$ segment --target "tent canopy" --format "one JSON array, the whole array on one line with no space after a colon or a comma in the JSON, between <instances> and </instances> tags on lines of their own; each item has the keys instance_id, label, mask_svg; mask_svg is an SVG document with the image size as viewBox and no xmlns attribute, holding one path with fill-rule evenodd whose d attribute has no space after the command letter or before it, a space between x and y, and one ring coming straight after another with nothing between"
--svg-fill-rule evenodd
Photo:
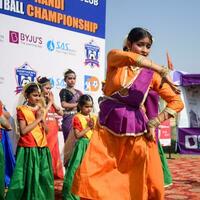
<instances>
[{"instance_id":1,"label":"tent canopy","mask_svg":"<svg viewBox=\"0 0 200 200\"><path fill-rule=\"evenodd\" d=\"M200 85L200 74L189 74L185 72L179 71L174 71L173 74L173 81L177 84L183 86L189 86L196 85Z\"/></svg>"},{"instance_id":2,"label":"tent canopy","mask_svg":"<svg viewBox=\"0 0 200 200\"><path fill-rule=\"evenodd\" d=\"M181 85L184 86L199 85L200 85L200 74L183 74L181 77Z\"/></svg>"}]
</instances>

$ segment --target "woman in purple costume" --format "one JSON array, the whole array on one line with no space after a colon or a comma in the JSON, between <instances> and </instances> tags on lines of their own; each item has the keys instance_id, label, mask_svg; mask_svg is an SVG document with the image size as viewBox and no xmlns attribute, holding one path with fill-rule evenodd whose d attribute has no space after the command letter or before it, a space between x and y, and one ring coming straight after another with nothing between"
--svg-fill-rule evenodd
<instances>
[{"instance_id":1,"label":"woman in purple costume","mask_svg":"<svg viewBox=\"0 0 200 200\"><path fill-rule=\"evenodd\" d=\"M72 127L72 119L74 115L77 111L77 103L79 98L82 94L82 92L74 88L76 81L76 76L75 72L70 69L68 69L64 74L64 81L65 81L67 86L61 90L59 94L61 103L61 105L64 109L64 114L62 122L62 129L64 138L64 142L65 142L67 138Z\"/></svg>"}]
</instances>

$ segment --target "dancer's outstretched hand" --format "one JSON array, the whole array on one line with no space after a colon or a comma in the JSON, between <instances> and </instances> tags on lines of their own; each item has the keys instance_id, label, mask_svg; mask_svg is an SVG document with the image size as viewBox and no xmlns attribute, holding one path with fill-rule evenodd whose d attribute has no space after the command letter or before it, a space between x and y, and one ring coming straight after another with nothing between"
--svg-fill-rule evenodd
<instances>
[{"instance_id":1,"label":"dancer's outstretched hand","mask_svg":"<svg viewBox=\"0 0 200 200\"><path fill-rule=\"evenodd\" d=\"M162 77L162 78L160 86L161 89L164 83L170 84L169 85L173 91L177 94L180 94L181 92L181 91L178 87L178 86L174 84L170 76L171 75L166 75L168 76Z\"/></svg>"}]
</instances>

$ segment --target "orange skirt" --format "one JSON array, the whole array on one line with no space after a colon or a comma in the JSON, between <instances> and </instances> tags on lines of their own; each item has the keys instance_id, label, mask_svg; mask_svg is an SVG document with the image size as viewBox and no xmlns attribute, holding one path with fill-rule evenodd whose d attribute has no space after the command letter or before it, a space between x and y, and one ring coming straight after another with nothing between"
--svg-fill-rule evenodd
<instances>
[{"instance_id":1,"label":"orange skirt","mask_svg":"<svg viewBox=\"0 0 200 200\"><path fill-rule=\"evenodd\" d=\"M104 200L145 200L149 199L154 200L164 200L164 181L160 158L158 152L157 146L155 142L150 142L145 139L144 136L132 137L128 136L122 137L115 136L109 133L108 131L97 126L95 130L83 160L75 175L73 184L72 191L83 199Z\"/></svg>"}]
</instances>

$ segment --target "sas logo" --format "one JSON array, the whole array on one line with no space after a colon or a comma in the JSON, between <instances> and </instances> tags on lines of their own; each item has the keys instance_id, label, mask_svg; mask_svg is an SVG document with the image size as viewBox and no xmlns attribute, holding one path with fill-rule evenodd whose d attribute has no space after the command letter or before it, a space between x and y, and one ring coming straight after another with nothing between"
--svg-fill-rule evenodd
<instances>
[{"instance_id":1,"label":"sas logo","mask_svg":"<svg viewBox=\"0 0 200 200\"><path fill-rule=\"evenodd\" d=\"M188 149L200 149L200 135L186 135L185 138L185 147Z\"/></svg>"},{"instance_id":2,"label":"sas logo","mask_svg":"<svg viewBox=\"0 0 200 200\"><path fill-rule=\"evenodd\" d=\"M66 86L65 82L63 78L53 77L49 78L50 80L50 82L52 87L57 89L61 89L65 87L66 87Z\"/></svg>"},{"instance_id":3,"label":"sas logo","mask_svg":"<svg viewBox=\"0 0 200 200\"><path fill-rule=\"evenodd\" d=\"M76 51L71 48L70 47L70 43L59 41L49 40L47 43L47 47L48 51L52 52L55 51L59 53L62 53L71 55L75 55Z\"/></svg>"},{"instance_id":4,"label":"sas logo","mask_svg":"<svg viewBox=\"0 0 200 200\"><path fill-rule=\"evenodd\" d=\"M28 34L24 33L20 33L15 31L9 31L9 41L10 43L19 44L19 43L25 45L29 46L40 47L41 49L43 42L42 37Z\"/></svg>"},{"instance_id":5,"label":"sas logo","mask_svg":"<svg viewBox=\"0 0 200 200\"><path fill-rule=\"evenodd\" d=\"M94 76L85 75L84 78L84 90L86 91L90 91L94 92L98 91L100 83L99 82L98 78Z\"/></svg>"},{"instance_id":6,"label":"sas logo","mask_svg":"<svg viewBox=\"0 0 200 200\"><path fill-rule=\"evenodd\" d=\"M36 75L36 71L33 70L28 63L24 63L23 65L15 69L15 73L17 85L16 90L15 89L16 94L17 94L22 91L24 85L28 84L26 83L32 82L34 81L37 74Z\"/></svg>"},{"instance_id":7,"label":"sas logo","mask_svg":"<svg viewBox=\"0 0 200 200\"><path fill-rule=\"evenodd\" d=\"M86 55L85 63L83 63L87 66L89 66L93 68L96 66L97 67L99 67L99 59L100 47L96 45L95 44L93 40L92 40L87 44L85 44L85 57Z\"/></svg>"}]
</instances>

